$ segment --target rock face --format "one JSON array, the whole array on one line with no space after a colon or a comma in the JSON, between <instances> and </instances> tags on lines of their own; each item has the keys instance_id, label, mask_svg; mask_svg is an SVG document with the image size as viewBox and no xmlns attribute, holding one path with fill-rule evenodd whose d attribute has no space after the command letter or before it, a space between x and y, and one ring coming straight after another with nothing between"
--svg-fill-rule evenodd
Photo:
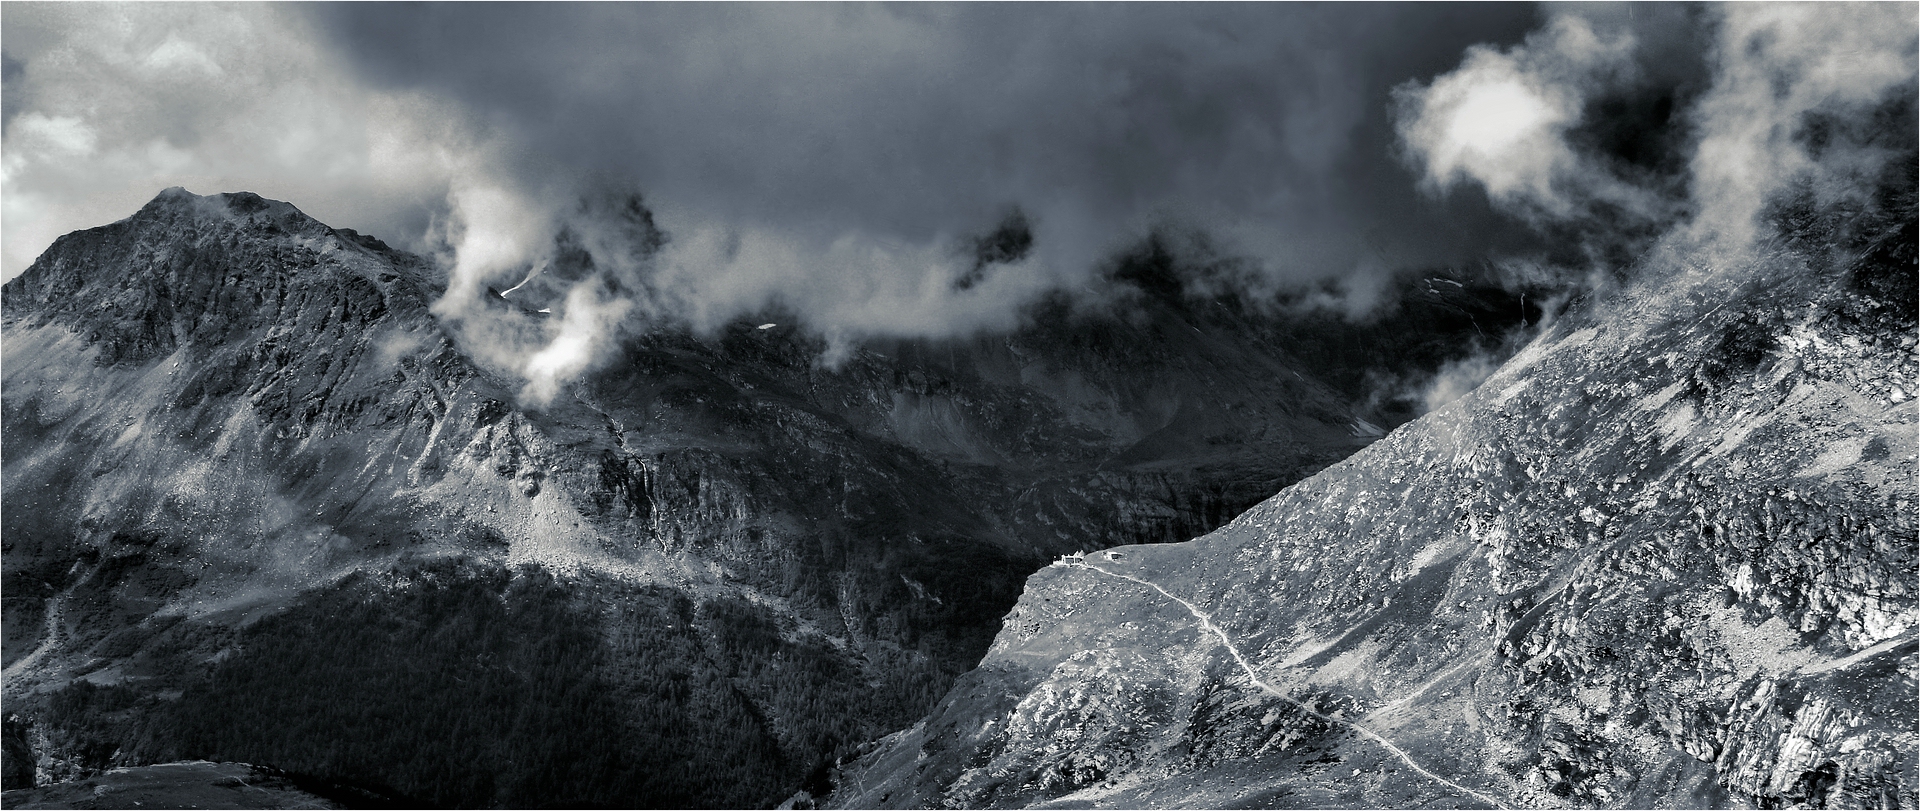
<instances>
[{"instance_id":1,"label":"rock face","mask_svg":"<svg viewBox=\"0 0 1920 811\"><path fill-rule=\"evenodd\" d=\"M616 360L541 410L516 406L517 384L469 361L428 309L443 283L428 262L247 193L199 197L174 188L122 222L65 236L4 290L5 691L28 734L9 734L9 787L18 749L31 750L43 782L121 765L188 759L239 760L378 783L431 804L639 803L742 806L777 802L825 758L918 718L986 648L1026 574L1086 542L1159 542L1193 536L1369 441L1367 421L1389 422L1354 385L1369 367L1418 372L1465 350L1464 336L1515 324L1527 314L1496 296L1414 291L1403 305L1426 326L1397 336L1403 357L1304 361L1289 350L1311 329L1387 329L1284 321L1218 300L1192 299L1152 254L1119 270L1138 295L1119 314L1075 315L1063 304L1012 336L867 344L838 369L819 366L820 344L791 329L738 324L708 338L664 330L627 341ZM497 297L487 305L532 330L542 316Z\"/></svg>"},{"instance_id":2,"label":"rock face","mask_svg":"<svg viewBox=\"0 0 1920 811\"><path fill-rule=\"evenodd\" d=\"M1910 161L1878 210L1790 220L1787 239L1758 254L1693 263L1655 256L1637 283L1553 326L1476 390L1190 542L1064 557L1033 577L980 667L960 679L935 712L844 766L828 803L841 807L1788 807L1912 807L1920 803L1920 739L1916 739L1916 485L1915 220Z\"/></svg>"}]
</instances>

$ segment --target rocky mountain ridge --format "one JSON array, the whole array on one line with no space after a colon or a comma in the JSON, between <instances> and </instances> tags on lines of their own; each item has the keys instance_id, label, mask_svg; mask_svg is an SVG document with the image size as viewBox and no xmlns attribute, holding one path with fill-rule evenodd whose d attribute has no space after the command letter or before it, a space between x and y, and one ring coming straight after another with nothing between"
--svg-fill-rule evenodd
<instances>
[{"instance_id":1,"label":"rocky mountain ridge","mask_svg":"<svg viewBox=\"0 0 1920 811\"><path fill-rule=\"evenodd\" d=\"M1577 307L1468 396L1405 426L1194 541L1069 556L1033 576L985 659L918 725L890 736L838 771L829 807L1910 807L1920 802L1920 742L1914 735L1920 656L1916 583L1916 242L1912 160L1890 167L1873 206L1840 210L1788 205L1776 210L1785 237L1750 253L1704 253L1671 241L1627 290Z\"/></svg>"},{"instance_id":2,"label":"rocky mountain ridge","mask_svg":"<svg viewBox=\"0 0 1920 811\"><path fill-rule=\"evenodd\" d=\"M246 192L202 197L174 188L123 222L66 236L0 293L5 323L5 683L44 781L119 765L197 758L246 761L382 784L431 804L521 804L533 799L733 806L769 803L790 792L822 758L910 721L981 654L1026 571L1087 542L1176 540L1210 528L1285 484L1365 444L1368 413L1353 385L1330 386L1286 347L1290 327L1258 312L1184 296L1161 255L1120 269L1149 294L1125 317L1055 315L1009 337L870 343L836 370L818 365L819 342L793 329L736 324L711 337L662 329L625 342L617 358L542 410L516 406L517 382L470 360L428 309L443 285L432 264ZM1429 314L1398 371L1432 367L1469 347L1462 336L1519 324L1527 311L1451 289L1411 303ZM468 722L434 708L435 695L495 696L509 708L550 690L578 699ZM301 731L321 722L396 729L316 752ZM459 734L501 741L483 754L440 747ZM627 750L587 753L582 728ZM1326 370L1355 382L1373 358ZM505 317L535 317L496 297Z\"/></svg>"}]
</instances>

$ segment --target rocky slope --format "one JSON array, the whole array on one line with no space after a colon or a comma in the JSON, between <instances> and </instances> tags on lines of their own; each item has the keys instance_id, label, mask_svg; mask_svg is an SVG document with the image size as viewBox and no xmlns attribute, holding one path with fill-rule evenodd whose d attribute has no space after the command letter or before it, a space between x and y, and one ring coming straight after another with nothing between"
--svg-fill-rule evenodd
<instances>
[{"instance_id":1,"label":"rocky slope","mask_svg":"<svg viewBox=\"0 0 1920 811\"><path fill-rule=\"evenodd\" d=\"M1528 311L1488 291L1414 289L1400 307L1423 325L1383 342L1396 356L1304 360L1286 348L1303 337L1388 328L1277 317L1184 293L1165 256L1149 251L1115 271L1137 293L1122 313L1072 314L1063 303L1011 336L868 344L837 370L819 366L820 343L795 330L738 324L708 338L664 329L628 341L614 361L540 410L516 406L517 383L468 360L427 308L443 282L428 262L247 193L199 197L174 188L125 221L64 237L4 291L4 652L7 707L24 715L17 748L30 751L43 782L119 765L196 758L246 761L381 784L432 805L552 802L750 806L785 797L822 758L912 721L982 654L1023 577L1055 554L1092 543L1167 541L1206 531L1273 491L1371 441L1366 420L1392 421L1363 402L1367 369L1416 374L1466 350L1469 337L1519 324ZM522 291L488 305L534 329L540 317Z\"/></svg>"},{"instance_id":2,"label":"rocky slope","mask_svg":"<svg viewBox=\"0 0 1920 811\"><path fill-rule=\"evenodd\" d=\"M8 790L0 798L10 809L76 808L319 809L344 808L391 808L405 800L323 780L245 764L196 761L110 769L89 778L39 787Z\"/></svg>"},{"instance_id":3,"label":"rocky slope","mask_svg":"<svg viewBox=\"0 0 1920 811\"><path fill-rule=\"evenodd\" d=\"M1895 164L1876 208L1836 210L1785 204L1774 213L1786 237L1750 255L1672 251L1646 259L1636 283L1559 321L1470 395L1401 429L1194 541L1069 556L1033 576L980 667L960 679L935 712L841 768L828 804L839 807L1912 807L1920 802L1916 628L1916 274L1912 160Z\"/></svg>"}]
</instances>

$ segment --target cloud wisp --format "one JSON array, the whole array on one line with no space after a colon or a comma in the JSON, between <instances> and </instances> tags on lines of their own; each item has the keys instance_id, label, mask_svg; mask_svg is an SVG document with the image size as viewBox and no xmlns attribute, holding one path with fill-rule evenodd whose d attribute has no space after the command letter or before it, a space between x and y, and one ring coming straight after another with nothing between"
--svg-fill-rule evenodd
<instances>
[{"instance_id":1,"label":"cloud wisp","mask_svg":"<svg viewBox=\"0 0 1920 811\"><path fill-rule=\"evenodd\" d=\"M1750 247L1769 236L1761 215L1787 188L1809 187L1825 205L1841 197L1870 194L1881 168L1899 154L1871 143L1876 132L1857 139L1844 130L1833 130L1815 145L1808 126L1812 115L1857 116L1896 93L1913 100L1920 61L1920 8L1911 3L1840 3L1832 4L1736 4L1727 8L1719 33L1714 87L1694 110L1701 136L1690 163L1696 215L1688 225L1691 241L1734 249Z\"/></svg>"},{"instance_id":2,"label":"cloud wisp","mask_svg":"<svg viewBox=\"0 0 1920 811\"><path fill-rule=\"evenodd\" d=\"M1742 252L1767 236L1759 215L1787 189L1805 183L1833 194L1861 193L1891 154L1839 138L1811 151L1805 126L1810 113L1857 114L1903 88L1910 96L1915 82L1915 5L1898 3L1736 4L1709 7L1695 19L1662 19L1659 6L1640 19L1586 6L1560 11L1522 44L1506 49L1470 47L1458 68L1427 83L1408 83L1395 91L1401 141L1428 194L1444 195L1460 186L1478 187L1499 208L1547 229L1573 229L1591 243L1628 238L1634 257L1665 236L1699 249ZM1647 123L1658 124L1653 145L1630 131ZM1657 123L1635 120L1658 108ZM1594 256L1618 257L1623 252L1598 250Z\"/></svg>"},{"instance_id":3,"label":"cloud wisp","mask_svg":"<svg viewBox=\"0 0 1920 811\"><path fill-rule=\"evenodd\" d=\"M1795 127L1811 111L1867 102L1912 77L1912 5L1617 6L1527 6L1013 5L44 5L11 2L5 11L4 274L13 276L59 233L123 217L161 187L254 191L439 258L450 285L436 309L473 355L526 380L525 397L539 403L594 365L624 332L668 322L706 331L754 313L782 312L842 350L866 336L951 336L1015 326L1025 305L1055 291L1102 302L1116 257L1150 237L1188 266L1231 264L1232 273L1194 281L1261 292L1296 283L1332 291L1325 304L1357 311L1393 272L1496 259L1574 284L1622 266L1680 224L1722 240L1752 241L1758 208L1785 178L1841 193L1879 158L1843 143L1812 157Z\"/></svg>"},{"instance_id":4,"label":"cloud wisp","mask_svg":"<svg viewBox=\"0 0 1920 811\"><path fill-rule=\"evenodd\" d=\"M1891 134L1832 126L1812 135L1818 115L1862 122L1894 96L1915 97L1918 18L1914 4L1829 4L1732 4L1704 8L1690 19L1674 19L1675 10L1656 7L1639 19L1608 8L1576 7L1557 11L1544 27L1513 48L1471 47L1457 68L1428 82L1411 82L1395 90L1403 154L1422 178L1423 192L1444 197L1464 186L1481 190L1495 206L1548 232L1568 235L1592 262L1583 278L1578 267L1508 261L1529 275L1556 274L1575 287L1600 288L1624 279L1634 260L1653 253L1671 268L1722 267L1743 262L1775 236L1765 213L1794 192L1811 191L1821 207L1849 198L1862 209L1884 170L1913 152L1910 121L1904 151L1884 145ZM1492 355L1479 354L1439 370L1421 394L1430 410L1470 391L1497 366Z\"/></svg>"},{"instance_id":5,"label":"cloud wisp","mask_svg":"<svg viewBox=\"0 0 1920 811\"><path fill-rule=\"evenodd\" d=\"M1568 131L1580 123L1586 100L1608 86L1622 82L1633 70L1634 37L1627 31L1599 31L1583 17L1564 13L1520 45L1506 50L1485 46L1470 47L1460 67L1426 85L1408 84L1395 92L1401 111L1399 133L1423 170L1422 185L1431 193L1444 193L1461 183L1477 182L1495 203L1530 217L1561 219L1586 213L1590 199L1623 202L1636 209L1647 207L1641 192L1616 178L1568 142Z\"/></svg>"},{"instance_id":6,"label":"cloud wisp","mask_svg":"<svg viewBox=\"0 0 1920 811\"><path fill-rule=\"evenodd\" d=\"M57 234L122 217L158 189L179 184L203 193L243 189L294 202L320 219L440 256L451 277L442 315L463 323L469 351L520 372L553 341L599 345L627 324L668 317L704 329L758 309L778 308L841 345L868 335L941 336L1013 325L1023 304L1051 291L1087 292L1112 257L1157 231L1205 230L1215 251L1241 258L1251 282L1344 280L1335 289L1372 290L1381 273L1471 259L1492 240L1515 237L1483 205L1438 205L1411 194L1411 179L1384 157L1393 140L1386 92L1407 77L1429 75L1475 41L1511 42L1535 22L1530 7L818 5L585 4L63 5L7 4L5 38L5 276L15 275ZM506 289L551 260L563 231L577 240L597 229L578 201L639 191L670 240L642 258L613 256L609 242L582 241L600 286L556 295L544 322L481 325L488 288ZM979 245L1016 210L1027 225L1024 248L983 260ZM547 354L538 367L559 374L586 366Z\"/></svg>"}]
</instances>

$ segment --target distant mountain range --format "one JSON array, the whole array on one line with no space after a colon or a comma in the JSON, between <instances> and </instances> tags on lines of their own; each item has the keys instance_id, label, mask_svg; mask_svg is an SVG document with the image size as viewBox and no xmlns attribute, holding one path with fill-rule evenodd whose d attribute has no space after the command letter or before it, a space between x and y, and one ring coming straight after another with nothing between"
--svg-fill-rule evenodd
<instances>
[{"instance_id":1,"label":"distant mountain range","mask_svg":"<svg viewBox=\"0 0 1920 811\"><path fill-rule=\"evenodd\" d=\"M927 713L987 651L1028 575L1063 553L1200 536L1418 414L1385 383L1419 381L1541 319L1519 292L1461 277L1401 279L1372 321L1194 291L1153 241L1112 267L1111 282L1134 290L1122 308L1088 314L1057 300L1037 306L1017 332L960 339L867 341L835 369L817 362L824 345L786 316L743 319L710 336L664 327L624 342L613 360L539 409L517 404L518 383L471 361L429 309L445 282L432 263L246 192L202 197L171 188L125 221L64 236L4 290L3 505L7 788L88 776L110 767L193 760L257 763L428 805L750 807L827 791L831 764ZM538 319L547 281L488 300L502 318Z\"/></svg>"}]
</instances>

